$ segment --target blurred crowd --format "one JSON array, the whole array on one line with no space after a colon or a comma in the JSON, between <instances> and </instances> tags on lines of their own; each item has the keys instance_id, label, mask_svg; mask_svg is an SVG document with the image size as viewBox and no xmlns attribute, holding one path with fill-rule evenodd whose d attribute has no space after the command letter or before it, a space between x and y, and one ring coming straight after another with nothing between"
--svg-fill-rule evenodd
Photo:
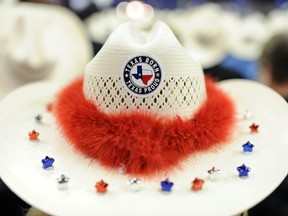
<instances>
[{"instance_id":1,"label":"blurred crowd","mask_svg":"<svg viewBox=\"0 0 288 216\"><path fill-rule=\"evenodd\" d=\"M179 0L122 1L118 0L50 0L34 1L0 0L0 99L13 90L29 82L51 80L65 84L71 79L82 74L85 66L101 48L112 31L119 25L127 20L131 20L139 25L144 29L148 29L157 20L162 20L170 26L179 41L191 56L201 64L205 73L210 75L219 81L233 78L248 79L258 81L272 88L288 100L288 0L264 1L252 1L237 0L229 1ZM287 187L284 182L266 199L250 210L248 215L288 215L287 203L288 199ZM17 197L6 187L4 183L0 181L0 198L7 201L7 208L14 212L8 215L22 215L30 206Z\"/></svg>"}]
</instances>

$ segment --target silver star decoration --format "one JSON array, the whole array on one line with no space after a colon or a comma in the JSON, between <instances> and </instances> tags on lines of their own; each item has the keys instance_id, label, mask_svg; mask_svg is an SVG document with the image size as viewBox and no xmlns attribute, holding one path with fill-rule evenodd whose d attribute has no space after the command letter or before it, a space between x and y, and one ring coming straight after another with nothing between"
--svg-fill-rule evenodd
<instances>
[{"instance_id":1,"label":"silver star decoration","mask_svg":"<svg viewBox=\"0 0 288 216\"><path fill-rule=\"evenodd\" d=\"M125 175L126 173L126 168L124 164L121 164L119 170L118 170L121 175Z\"/></svg>"},{"instance_id":2,"label":"silver star decoration","mask_svg":"<svg viewBox=\"0 0 288 216\"><path fill-rule=\"evenodd\" d=\"M58 188L62 190L68 189L68 183L70 179L71 178L67 177L63 174L60 174L62 175L58 178L57 179L58 184Z\"/></svg>"},{"instance_id":3,"label":"silver star decoration","mask_svg":"<svg viewBox=\"0 0 288 216\"><path fill-rule=\"evenodd\" d=\"M243 111L242 116L243 114L243 119L250 119L252 115L252 112L249 110L247 109Z\"/></svg>"},{"instance_id":4,"label":"silver star decoration","mask_svg":"<svg viewBox=\"0 0 288 216\"><path fill-rule=\"evenodd\" d=\"M210 180L216 180L220 175L221 177L221 170L217 169L214 167L211 168L211 169L207 171L209 175Z\"/></svg>"},{"instance_id":5,"label":"silver star decoration","mask_svg":"<svg viewBox=\"0 0 288 216\"><path fill-rule=\"evenodd\" d=\"M129 178L128 183L129 187L131 191L135 192L140 191L141 187L141 181L138 179L134 177L130 179Z\"/></svg>"},{"instance_id":6,"label":"silver star decoration","mask_svg":"<svg viewBox=\"0 0 288 216\"><path fill-rule=\"evenodd\" d=\"M35 119L37 122L41 122L41 121L43 118L44 117L40 114L39 113L36 117L35 115Z\"/></svg>"}]
</instances>

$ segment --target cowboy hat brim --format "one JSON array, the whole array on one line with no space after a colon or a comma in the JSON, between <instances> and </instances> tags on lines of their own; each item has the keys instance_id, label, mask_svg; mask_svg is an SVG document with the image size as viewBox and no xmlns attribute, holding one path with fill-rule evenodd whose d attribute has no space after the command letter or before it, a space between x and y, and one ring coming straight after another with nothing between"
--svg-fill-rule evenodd
<instances>
[{"instance_id":1,"label":"cowboy hat brim","mask_svg":"<svg viewBox=\"0 0 288 216\"><path fill-rule=\"evenodd\" d=\"M219 86L233 98L240 114L242 110L249 109L253 115L248 119L239 119L233 141L228 145L216 152L202 153L195 155L184 162L183 169L161 179L154 179L142 182L142 190L137 193L130 192L126 181L132 176L123 175L106 170L97 162L85 157L74 149L59 133L53 115L46 109L46 105L52 101L60 86L56 83L46 81L29 84L15 90L5 97L0 103L0 153L0 175L9 188L21 198L30 204L52 215L117 215L155 215L159 214L174 215L181 213L181 215L235 215L252 207L264 199L282 182L288 171L288 147L287 143L288 111L287 102L279 95L267 87L254 81L240 80L219 81ZM67 175L70 179L68 191L58 190L56 179L62 174ZM168 177L175 185L169 195L161 193L160 181ZM103 179L109 184L108 191L105 195L99 195L96 191L94 185L99 179ZM196 176L205 180L202 191L191 191L191 183ZM215 181L209 180L207 172L213 166L219 168L223 174ZM48 170L42 169L41 160L46 156L52 157L56 160L52 169ZM236 168L244 164L252 168L248 178L240 178ZM248 141L256 145L252 154L243 154L242 145ZM28 132L35 128L40 134L38 142L30 141L28 137ZM254 122L260 125L259 132L251 134L248 127ZM42 122L34 122L34 116L41 113L43 117Z\"/></svg>"}]
</instances>

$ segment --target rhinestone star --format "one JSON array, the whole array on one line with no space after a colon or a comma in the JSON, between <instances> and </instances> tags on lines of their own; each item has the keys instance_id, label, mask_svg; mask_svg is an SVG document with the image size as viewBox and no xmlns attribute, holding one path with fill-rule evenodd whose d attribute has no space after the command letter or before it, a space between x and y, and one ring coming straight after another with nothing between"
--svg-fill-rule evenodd
<instances>
[{"instance_id":1,"label":"rhinestone star","mask_svg":"<svg viewBox=\"0 0 288 216\"><path fill-rule=\"evenodd\" d=\"M249 141L246 142L246 143L242 145L244 153L245 152L253 152L254 145Z\"/></svg>"},{"instance_id":2,"label":"rhinestone star","mask_svg":"<svg viewBox=\"0 0 288 216\"><path fill-rule=\"evenodd\" d=\"M129 179L128 182L129 187L131 191L135 192L140 191L141 187L141 181L138 179L134 177L134 178Z\"/></svg>"},{"instance_id":3,"label":"rhinestone star","mask_svg":"<svg viewBox=\"0 0 288 216\"><path fill-rule=\"evenodd\" d=\"M201 179L197 177L192 181L192 190L196 191L201 190L204 183L204 180Z\"/></svg>"},{"instance_id":4,"label":"rhinestone star","mask_svg":"<svg viewBox=\"0 0 288 216\"><path fill-rule=\"evenodd\" d=\"M55 160L53 158L46 156L45 158L41 160L44 170L45 169L53 167L53 164Z\"/></svg>"},{"instance_id":5,"label":"rhinestone star","mask_svg":"<svg viewBox=\"0 0 288 216\"><path fill-rule=\"evenodd\" d=\"M239 172L239 177L248 177L248 174L250 171L251 170L249 166L248 168L245 164L240 165L242 166L237 167L237 171Z\"/></svg>"},{"instance_id":6,"label":"rhinestone star","mask_svg":"<svg viewBox=\"0 0 288 216\"><path fill-rule=\"evenodd\" d=\"M63 174L60 174L62 175L58 178L57 179L58 185L58 189L63 190L69 189L68 188L68 183L70 179L71 178L67 177Z\"/></svg>"},{"instance_id":7,"label":"rhinestone star","mask_svg":"<svg viewBox=\"0 0 288 216\"><path fill-rule=\"evenodd\" d=\"M255 123L253 123L253 124L249 126L251 133L257 133L259 128L259 127L260 126Z\"/></svg>"},{"instance_id":8,"label":"rhinestone star","mask_svg":"<svg viewBox=\"0 0 288 216\"><path fill-rule=\"evenodd\" d=\"M97 191L97 192L102 193L106 193L107 192L108 184L102 180L96 183L95 187Z\"/></svg>"},{"instance_id":9,"label":"rhinestone star","mask_svg":"<svg viewBox=\"0 0 288 216\"><path fill-rule=\"evenodd\" d=\"M210 180L214 180L218 178L220 175L221 177L221 170L218 169L213 166L210 170L207 171L209 175Z\"/></svg>"},{"instance_id":10,"label":"rhinestone star","mask_svg":"<svg viewBox=\"0 0 288 216\"><path fill-rule=\"evenodd\" d=\"M174 183L169 181L168 177L165 181L161 181L161 187L163 192L171 192L172 186L173 188Z\"/></svg>"}]
</instances>

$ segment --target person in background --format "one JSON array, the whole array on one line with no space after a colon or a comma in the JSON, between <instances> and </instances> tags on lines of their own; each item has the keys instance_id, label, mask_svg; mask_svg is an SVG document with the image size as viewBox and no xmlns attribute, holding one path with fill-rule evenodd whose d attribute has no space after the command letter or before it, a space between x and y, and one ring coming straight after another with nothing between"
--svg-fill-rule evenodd
<instances>
[{"instance_id":1,"label":"person in background","mask_svg":"<svg viewBox=\"0 0 288 216\"><path fill-rule=\"evenodd\" d=\"M284 32L282 33L278 33L271 37L264 45L259 61L260 69L259 74L258 81L270 87L276 91L288 102L288 32ZM282 181L282 182L268 197L248 211L249 216L269 215L278 216L288 216L288 176Z\"/></svg>"},{"instance_id":2,"label":"person in background","mask_svg":"<svg viewBox=\"0 0 288 216\"><path fill-rule=\"evenodd\" d=\"M284 32L282 33L278 33L271 37L264 46L262 54L259 61L260 67L260 71L258 79L260 82L270 87L275 90L281 95L288 101L288 32Z\"/></svg>"}]
</instances>

